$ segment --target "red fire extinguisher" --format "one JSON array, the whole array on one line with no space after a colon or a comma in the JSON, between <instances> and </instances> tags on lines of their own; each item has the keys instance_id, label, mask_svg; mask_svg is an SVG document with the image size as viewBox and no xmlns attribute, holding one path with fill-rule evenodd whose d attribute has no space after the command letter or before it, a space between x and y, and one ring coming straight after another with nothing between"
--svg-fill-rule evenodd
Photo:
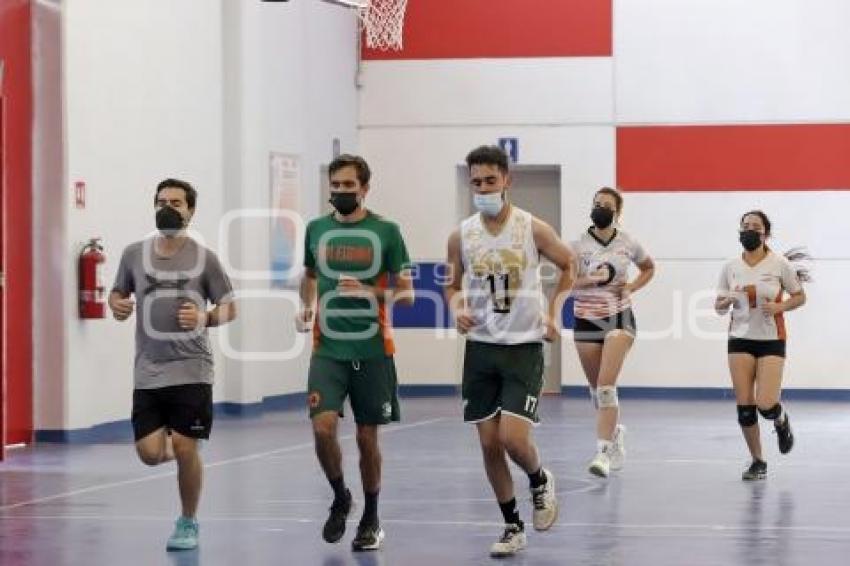
<instances>
[{"instance_id":1,"label":"red fire extinguisher","mask_svg":"<svg viewBox=\"0 0 850 566\"><path fill-rule=\"evenodd\" d=\"M106 258L99 238L93 238L84 247L79 257L79 311L81 319L94 319L105 318L106 312L106 295L102 271L105 265Z\"/></svg>"}]
</instances>

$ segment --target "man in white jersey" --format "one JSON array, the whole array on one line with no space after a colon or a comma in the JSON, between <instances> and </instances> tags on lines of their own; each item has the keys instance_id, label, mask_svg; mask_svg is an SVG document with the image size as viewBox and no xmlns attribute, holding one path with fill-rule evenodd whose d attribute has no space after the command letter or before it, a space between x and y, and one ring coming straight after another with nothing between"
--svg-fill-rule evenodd
<instances>
[{"instance_id":1,"label":"man in white jersey","mask_svg":"<svg viewBox=\"0 0 850 566\"><path fill-rule=\"evenodd\" d=\"M491 548L491 556L511 556L526 546L524 525L519 516L507 456L528 474L534 508L533 521L535 530L548 530L556 519L558 510L554 476L541 466L538 450L531 436L531 427L538 422L538 402L543 383L542 340L553 340L559 335L556 323L563 301L572 285L574 256L550 226L525 211L511 205L505 197L511 181L507 156L499 147L483 146L472 151L466 158L477 213L467 219L451 234L448 244L449 272L445 292L459 331L467 336L462 389L465 422L476 423L484 459L485 469L506 523L503 535ZM538 267L541 254L562 270L557 291L546 312Z\"/></svg>"}]
</instances>

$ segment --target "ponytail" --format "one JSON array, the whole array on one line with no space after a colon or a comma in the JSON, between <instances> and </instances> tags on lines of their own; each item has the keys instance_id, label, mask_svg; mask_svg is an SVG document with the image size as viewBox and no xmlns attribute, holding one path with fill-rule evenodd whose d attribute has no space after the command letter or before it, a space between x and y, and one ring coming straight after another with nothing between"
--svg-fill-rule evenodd
<instances>
[{"instance_id":1,"label":"ponytail","mask_svg":"<svg viewBox=\"0 0 850 566\"><path fill-rule=\"evenodd\" d=\"M812 281L811 269L808 264L812 259L812 257L806 248L801 246L788 249L783 255L792 265L798 277L801 282L808 282Z\"/></svg>"}]
</instances>

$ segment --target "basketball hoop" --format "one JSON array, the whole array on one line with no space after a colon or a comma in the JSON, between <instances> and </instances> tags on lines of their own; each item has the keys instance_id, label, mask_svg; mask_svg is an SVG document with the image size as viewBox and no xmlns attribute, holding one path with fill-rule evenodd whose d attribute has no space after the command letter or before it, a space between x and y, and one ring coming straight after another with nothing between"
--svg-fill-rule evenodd
<instances>
[{"instance_id":1,"label":"basketball hoop","mask_svg":"<svg viewBox=\"0 0 850 566\"><path fill-rule=\"evenodd\" d=\"M360 19L362 29L365 33L367 47L384 51L391 50L401 50L402 46L404 17L408 0L324 0L328 2L356 9Z\"/></svg>"},{"instance_id":2,"label":"basketball hoop","mask_svg":"<svg viewBox=\"0 0 850 566\"><path fill-rule=\"evenodd\" d=\"M385 51L390 50L401 50L403 46L403 25L408 0L371 0L366 8L360 10L361 22L366 34L366 47Z\"/></svg>"}]
</instances>

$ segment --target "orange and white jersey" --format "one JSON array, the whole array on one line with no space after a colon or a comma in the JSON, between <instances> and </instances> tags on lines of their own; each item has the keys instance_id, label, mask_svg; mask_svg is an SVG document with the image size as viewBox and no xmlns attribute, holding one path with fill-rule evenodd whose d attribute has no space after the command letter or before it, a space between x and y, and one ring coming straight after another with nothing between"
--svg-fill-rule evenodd
<instances>
[{"instance_id":1,"label":"orange and white jersey","mask_svg":"<svg viewBox=\"0 0 850 566\"><path fill-rule=\"evenodd\" d=\"M643 263L648 257L643 247L627 233L617 229L609 242L602 242L589 229L580 239L570 243L578 259L578 277L585 277L600 270L607 270L609 277L607 283L597 286L573 290L575 317L585 319L600 319L610 317L631 307L631 299L623 296L623 289L628 280L629 265Z\"/></svg>"},{"instance_id":2,"label":"orange and white jersey","mask_svg":"<svg viewBox=\"0 0 850 566\"><path fill-rule=\"evenodd\" d=\"M773 316L763 313L760 306L766 302L781 302L785 293L796 293L802 290L802 285L794 268L784 256L770 251L756 266L749 266L741 257L730 260L723 266L718 287L718 294L726 296L734 296L737 300L731 312L730 337L757 340L786 340L786 327L782 312Z\"/></svg>"}]
</instances>

